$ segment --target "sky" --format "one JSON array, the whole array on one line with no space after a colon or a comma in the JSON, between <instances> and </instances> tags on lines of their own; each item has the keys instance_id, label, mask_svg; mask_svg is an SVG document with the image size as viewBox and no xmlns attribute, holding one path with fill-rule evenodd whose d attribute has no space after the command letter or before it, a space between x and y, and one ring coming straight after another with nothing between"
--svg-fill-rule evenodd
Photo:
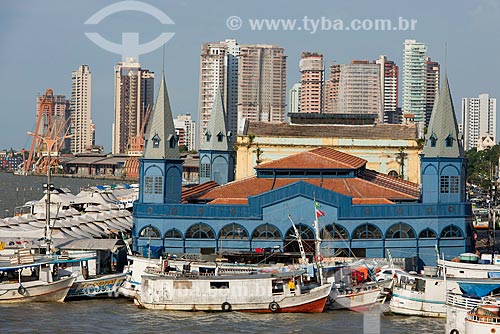
<instances>
[{"instance_id":1,"label":"sky","mask_svg":"<svg viewBox=\"0 0 500 334\"><path fill-rule=\"evenodd\" d=\"M189 113L197 120L200 52L202 43L234 38L241 44L275 44L284 48L287 56L287 90L300 78L298 65L301 51L314 51L323 53L327 67L331 62L348 63L355 58L373 60L384 54L400 66L400 91L404 39L415 39L428 45L428 56L442 64L442 73L447 72L458 120L461 120L461 97L476 97L481 93L489 93L491 97L500 97L500 38L500 0L464 0L420 1L327 0L323 1L265 0L240 1L236 0L145 0L141 2L153 6L171 19L163 24L157 17L141 11L119 11L102 18L98 24L84 24L87 20L103 8L122 1L84 0L19 0L0 2L0 149L15 148L29 148L32 139L26 132L35 130L35 97L52 87L55 94L71 95L71 73L82 64L89 65L92 76L92 94L91 111L93 121L96 125L96 144L104 145L106 153L111 150L111 133L114 111L114 67L122 56L102 48L89 39L84 33L98 33L103 39L120 44L124 32L138 32L140 45L154 40L162 33L174 33L173 37L165 44L165 73L173 115ZM388 19L396 25L402 20L417 20L413 30L368 30L375 20ZM162 47L140 56L140 65L160 75L162 67ZM276 19L295 20L294 29L258 29L250 25L257 19ZM339 29L340 19L344 27L365 20L367 29ZM328 30L329 22L336 23L337 28Z\"/></svg>"}]
</instances>

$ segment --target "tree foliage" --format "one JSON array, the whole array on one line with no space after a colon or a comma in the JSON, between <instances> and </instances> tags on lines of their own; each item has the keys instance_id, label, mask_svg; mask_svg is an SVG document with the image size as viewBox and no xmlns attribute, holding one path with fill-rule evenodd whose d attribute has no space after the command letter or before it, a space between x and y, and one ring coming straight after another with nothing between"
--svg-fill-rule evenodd
<instances>
[{"instance_id":1,"label":"tree foliage","mask_svg":"<svg viewBox=\"0 0 500 334\"><path fill-rule=\"evenodd\" d=\"M498 161L500 154L500 145L496 145L490 148L480 151L474 148L466 152L467 164L467 182L480 186L485 190L488 190L491 183L491 181L496 181L496 171L498 168Z\"/></svg>"}]
</instances>

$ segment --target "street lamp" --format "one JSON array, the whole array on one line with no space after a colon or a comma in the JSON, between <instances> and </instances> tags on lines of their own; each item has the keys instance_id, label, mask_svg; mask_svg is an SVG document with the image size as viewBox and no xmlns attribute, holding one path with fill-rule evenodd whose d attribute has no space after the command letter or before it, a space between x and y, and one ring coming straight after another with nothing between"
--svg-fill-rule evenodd
<instances>
[{"instance_id":1,"label":"street lamp","mask_svg":"<svg viewBox=\"0 0 500 334\"><path fill-rule=\"evenodd\" d=\"M46 250L46 254L49 255L51 250L50 225L50 198L51 190L55 188L53 186L51 183L51 152L54 145L60 140L73 137L73 135L68 135L60 137L52 138L47 138L31 132L28 132L29 135L36 137L44 141L46 145L47 149L47 185L43 187L47 190L46 203L46 221L45 232Z\"/></svg>"}]
</instances>

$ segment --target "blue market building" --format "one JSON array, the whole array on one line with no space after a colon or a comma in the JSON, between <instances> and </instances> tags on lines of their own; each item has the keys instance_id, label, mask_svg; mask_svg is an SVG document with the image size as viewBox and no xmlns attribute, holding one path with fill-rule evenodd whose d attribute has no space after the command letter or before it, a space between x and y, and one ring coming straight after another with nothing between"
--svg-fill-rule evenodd
<instances>
[{"instance_id":1,"label":"blue market building","mask_svg":"<svg viewBox=\"0 0 500 334\"><path fill-rule=\"evenodd\" d=\"M234 153L227 135L222 98L216 99L200 155L200 178L206 182L189 189L182 189L182 163L179 154L165 80L163 75L146 140L144 156L140 162L140 187L138 201L134 204L133 251L144 253L151 247L159 247L166 253L215 253L224 250L246 251L277 246L284 251L298 251L290 218L298 228L307 251L312 251L314 244L313 222L315 218L315 200L326 215L319 218L322 242L321 249L324 256L386 257L389 250L393 257L418 258L420 265L434 265L436 258L436 247L448 258L473 249L471 234L472 208L465 195L466 164L458 130L448 82L445 78L432 114L421 157L421 185L399 179L367 169L365 160L328 148L321 148L262 164L256 168L256 176L232 182Z\"/></svg>"}]
</instances>

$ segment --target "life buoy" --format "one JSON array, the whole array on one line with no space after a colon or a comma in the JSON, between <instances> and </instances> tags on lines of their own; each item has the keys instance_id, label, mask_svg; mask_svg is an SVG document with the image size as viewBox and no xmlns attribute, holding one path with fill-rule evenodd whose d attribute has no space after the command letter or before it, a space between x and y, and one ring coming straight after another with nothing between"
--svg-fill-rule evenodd
<instances>
[{"instance_id":1,"label":"life buoy","mask_svg":"<svg viewBox=\"0 0 500 334\"><path fill-rule=\"evenodd\" d=\"M279 311L280 307L278 303L274 302L271 302L269 305L269 307L270 311L274 313Z\"/></svg>"},{"instance_id":2,"label":"life buoy","mask_svg":"<svg viewBox=\"0 0 500 334\"><path fill-rule=\"evenodd\" d=\"M226 302L225 302L221 304L221 308L223 312L230 312L232 309L232 305L230 303Z\"/></svg>"},{"instance_id":3,"label":"life buoy","mask_svg":"<svg viewBox=\"0 0 500 334\"><path fill-rule=\"evenodd\" d=\"M27 291L25 287L21 285L18 288L18 293L22 295L25 295Z\"/></svg>"},{"instance_id":4,"label":"life buoy","mask_svg":"<svg viewBox=\"0 0 500 334\"><path fill-rule=\"evenodd\" d=\"M316 255L314 258L316 263L317 262L322 262L324 258L323 255L319 254L320 255Z\"/></svg>"}]
</instances>

